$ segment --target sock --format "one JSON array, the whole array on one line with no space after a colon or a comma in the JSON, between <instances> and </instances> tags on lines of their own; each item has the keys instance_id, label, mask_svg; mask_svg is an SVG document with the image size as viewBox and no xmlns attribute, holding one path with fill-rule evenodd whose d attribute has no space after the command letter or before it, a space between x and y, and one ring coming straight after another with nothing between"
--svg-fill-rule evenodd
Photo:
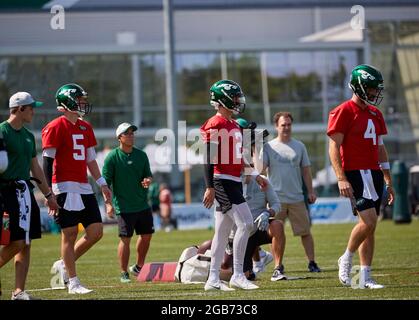
<instances>
[{"instance_id":1,"label":"sock","mask_svg":"<svg viewBox=\"0 0 419 320\"><path fill-rule=\"evenodd\" d=\"M346 250L342 257L346 260L352 261L352 260L354 253L349 251L349 249L346 249Z\"/></svg>"},{"instance_id":2,"label":"sock","mask_svg":"<svg viewBox=\"0 0 419 320\"><path fill-rule=\"evenodd\" d=\"M368 279L370 278L370 274L371 268L370 266L361 265L360 269L361 275L361 276L365 276L364 279Z\"/></svg>"},{"instance_id":3,"label":"sock","mask_svg":"<svg viewBox=\"0 0 419 320\"><path fill-rule=\"evenodd\" d=\"M233 276L235 277L243 275L243 266L246 249L250 231L253 229L253 218L250 210L246 202L237 205L233 203L233 215L235 224L237 228L233 243L233 265L234 271Z\"/></svg>"},{"instance_id":4,"label":"sock","mask_svg":"<svg viewBox=\"0 0 419 320\"><path fill-rule=\"evenodd\" d=\"M69 278L69 283L70 287L71 285L75 285L75 284L79 283L79 280L77 276L76 276L72 278Z\"/></svg>"},{"instance_id":5,"label":"sock","mask_svg":"<svg viewBox=\"0 0 419 320\"><path fill-rule=\"evenodd\" d=\"M212 242L211 249L211 260L209 276L207 281L211 283L217 283L220 279L220 270L222 261L224 256L224 252L228 241L228 236L230 232L233 225L233 221L228 213L223 214L221 211L215 211L215 231Z\"/></svg>"}]
</instances>

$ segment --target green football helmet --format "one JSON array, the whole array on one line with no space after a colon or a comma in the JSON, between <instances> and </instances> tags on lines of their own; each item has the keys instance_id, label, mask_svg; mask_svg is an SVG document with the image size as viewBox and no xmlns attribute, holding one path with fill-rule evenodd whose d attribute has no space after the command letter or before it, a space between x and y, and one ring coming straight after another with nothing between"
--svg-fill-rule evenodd
<instances>
[{"instance_id":1,"label":"green football helmet","mask_svg":"<svg viewBox=\"0 0 419 320\"><path fill-rule=\"evenodd\" d=\"M57 105L59 107L65 108L65 109L70 111L77 112L81 116L87 115L91 111L92 105L87 102L88 95L86 91L80 86L76 84L72 83L73 84L67 84L60 87L57 91L55 96Z\"/></svg>"},{"instance_id":2,"label":"green football helmet","mask_svg":"<svg viewBox=\"0 0 419 320\"><path fill-rule=\"evenodd\" d=\"M360 99L366 103L371 105L378 106L381 102L383 98L382 92L384 89L383 79L382 75L380 71L374 67L369 65L364 64L356 67L352 70L349 84L348 84L351 89ZM377 90L375 94L368 93L368 89L375 89Z\"/></svg>"},{"instance_id":3,"label":"green football helmet","mask_svg":"<svg viewBox=\"0 0 419 320\"><path fill-rule=\"evenodd\" d=\"M229 110L232 110L234 114L244 113L245 107L245 97L240 87L236 82L229 80L220 80L213 84L210 89L210 102L212 106L217 107L223 107Z\"/></svg>"}]
</instances>

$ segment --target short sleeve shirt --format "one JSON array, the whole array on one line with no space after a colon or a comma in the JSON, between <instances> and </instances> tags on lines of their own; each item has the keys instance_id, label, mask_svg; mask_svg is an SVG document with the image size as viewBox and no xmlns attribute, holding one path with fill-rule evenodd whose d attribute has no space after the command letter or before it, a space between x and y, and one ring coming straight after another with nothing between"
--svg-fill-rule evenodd
<instances>
[{"instance_id":1,"label":"short sleeve shirt","mask_svg":"<svg viewBox=\"0 0 419 320\"><path fill-rule=\"evenodd\" d=\"M376 108L372 106L368 106L363 110L358 106L352 100L348 100L337 107L330 112L327 131L327 135L331 135L338 132L344 134L344 138L340 150L342 166L344 170L357 170L368 169L379 170L378 147L378 137L387 134L387 130L382 113Z\"/></svg>"}]
</instances>

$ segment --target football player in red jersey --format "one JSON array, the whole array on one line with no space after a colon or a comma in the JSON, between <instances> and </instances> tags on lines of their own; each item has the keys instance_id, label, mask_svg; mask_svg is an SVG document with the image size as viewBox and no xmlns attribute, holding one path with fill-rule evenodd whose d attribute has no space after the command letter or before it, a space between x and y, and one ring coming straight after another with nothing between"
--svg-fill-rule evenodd
<instances>
[{"instance_id":1,"label":"football player in red jersey","mask_svg":"<svg viewBox=\"0 0 419 320\"><path fill-rule=\"evenodd\" d=\"M58 89L56 95L57 109L64 114L50 122L42 129L42 139L44 163L44 168L49 183L57 197L57 201L60 206L59 212L52 212L55 217L56 222L60 225L62 234L61 247L62 260L55 261L53 268L60 276L60 283L68 285L69 294L84 294L92 291L81 285L76 273L75 261L88 251L102 236L103 226L99 207L91 186L88 182L87 168L100 187L106 203L111 202L111 192L101 174L96 161L95 147L97 143L91 125L81 118L90 112L91 107L87 99L87 92L77 84L66 84ZM86 234L76 242L79 222L83 225Z\"/></svg>"},{"instance_id":2,"label":"football player in red jersey","mask_svg":"<svg viewBox=\"0 0 419 320\"><path fill-rule=\"evenodd\" d=\"M210 274L204 290L218 290L227 291L234 290L221 282L219 274L222 260L232 226L236 223L237 229L233 242L234 258L233 264L234 273L230 281L230 287L236 287L244 289L255 289L259 287L247 280L243 272L243 264L249 233L253 226L253 219L249 208L243 196L241 177L244 166L244 161L242 153L243 137L240 127L232 118L233 114L243 113L245 106L245 97L239 85L232 80L220 80L213 84L210 90L210 103L217 110L216 114L205 122L201 127L201 132L207 153L205 168L206 189L203 201L205 207L209 208L213 205L214 199L217 200L215 214L215 232L212 243ZM264 187L267 182L254 170L258 184Z\"/></svg>"},{"instance_id":3,"label":"football player in red jersey","mask_svg":"<svg viewBox=\"0 0 419 320\"><path fill-rule=\"evenodd\" d=\"M371 267L374 250L374 235L385 182L385 186L388 192L388 203L391 204L394 200L394 196L387 153L382 137L387 131L382 113L376 108L382 100L383 78L379 70L369 65L359 65L352 70L351 77L349 85L353 92L352 98L330 111L327 133L329 137L329 155L338 180L339 191L342 196L350 198L353 205L355 214L359 215L359 222L353 229L345 252L339 259L339 279L342 284L348 286L352 286L350 275L352 267L352 258L355 251L359 250L361 269L359 287L364 288L376 289L383 288L383 285L377 284L371 277Z\"/></svg>"}]
</instances>

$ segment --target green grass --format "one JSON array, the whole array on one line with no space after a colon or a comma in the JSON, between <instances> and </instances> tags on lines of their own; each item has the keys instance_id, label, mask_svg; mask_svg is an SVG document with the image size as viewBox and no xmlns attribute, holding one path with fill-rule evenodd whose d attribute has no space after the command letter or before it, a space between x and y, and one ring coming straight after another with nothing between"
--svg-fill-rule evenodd
<instances>
[{"instance_id":1,"label":"green grass","mask_svg":"<svg viewBox=\"0 0 419 320\"><path fill-rule=\"evenodd\" d=\"M233 299L237 300L262 299L419 299L419 220L414 220L410 225L397 225L390 221L379 222L376 233L376 250L373 265L375 279L387 287L380 290L356 290L341 286L337 278L337 260L345 248L353 224L329 225L314 225L312 229L315 241L317 261L324 272L317 274L307 273L307 265L300 239L292 236L290 226L286 226L287 240L284 264L286 268L286 275L293 276L308 277L301 280L270 282L273 264L268 265L267 270L259 276L257 283L261 289L251 291L237 290L233 292L204 292L203 285L188 285L176 283L141 283L134 281L128 284L120 284L119 279L119 271L117 257L117 230L115 226L106 226L103 239L77 262L79 278L89 288L94 289L94 293L81 296L70 295L64 290L44 290L38 291L33 289L49 288L52 275L48 273L52 264L59 256L60 236L47 234L40 240L34 241L32 249L32 260L27 282L27 289L34 295L43 299L144 299L148 300L177 299ZM211 238L213 233L211 230L192 230L194 231L155 232L146 262L161 262L176 261L184 248ZM10 294L14 284L14 269L10 262L0 270L2 283L3 299L10 299ZM131 264L134 260L134 240L131 249ZM359 259L355 257L354 264L358 263Z\"/></svg>"}]
</instances>

